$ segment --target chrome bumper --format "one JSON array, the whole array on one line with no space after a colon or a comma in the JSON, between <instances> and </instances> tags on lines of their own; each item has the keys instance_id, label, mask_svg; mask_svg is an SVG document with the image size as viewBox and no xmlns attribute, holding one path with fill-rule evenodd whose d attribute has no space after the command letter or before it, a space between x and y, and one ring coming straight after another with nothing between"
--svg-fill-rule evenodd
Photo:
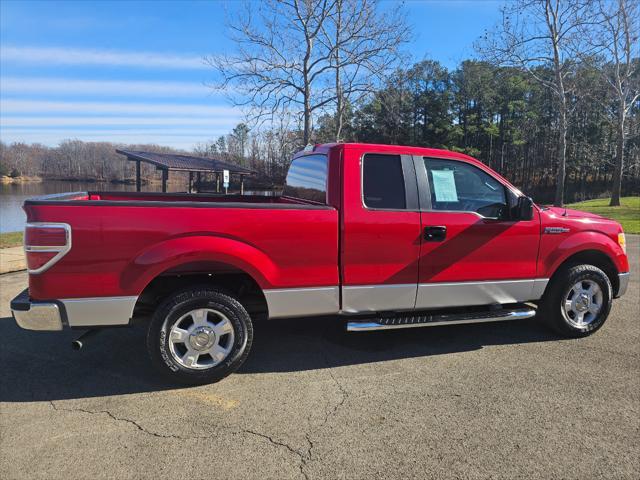
<instances>
[{"instance_id":1,"label":"chrome bumper","mask_svg":"<svg viewBox=\"0 0 640 480\"><path fill-rule=\"evenodd\" d=\"M627 273L620 273L618 274L619 280L619 285L617 293L615 296L616 298L620 297L626 293L628 286L630 276L630 272L625 272Z\"/></svg>"},{"instance_id":2,"label":"chrome bumper","mask_svg":"<svg viewBox=\"0 0 640 480\"><path fill-rule=\"evenodd\" d=\"M31 301L28 288L11 301L11 310L18 325L22 328L30 330L58 331L63 329L63 326L73 328L87 328L128 325L133 313L138 296L124 297L99 297L58 299L51 301Z\"/></svg>"},{"instance_id":3,"label":"chrome bumper","mask_svg":"<svg viewBox=\"0 0 640 480\"><path fill-rule=\"evenodd\" d=\"M33 302L29 299L28 290L25 290L12 300L10 305L13 316L16 322L21 328L29 330L46 331L59 331L63 329L63 324L59 306L55 303L49 302Z\"/></svg>"}]
</instances>

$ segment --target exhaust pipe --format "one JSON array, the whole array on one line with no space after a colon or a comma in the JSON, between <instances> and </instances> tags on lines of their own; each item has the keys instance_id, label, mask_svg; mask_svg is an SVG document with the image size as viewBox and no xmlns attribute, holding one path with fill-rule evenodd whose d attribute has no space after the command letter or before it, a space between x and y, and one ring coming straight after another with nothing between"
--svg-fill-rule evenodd
<instances>
[{"instance_id":1,"label":"exhaust pipe","mask_svg":"<svg viewBox=\"0 0 640 480\"><path fill-rule=\"evenodd\" d=\"M100 331L97 329L92 329L86 331L78 336L75 340L72 341L72 350L78 351L82 349L85 345L87 340L94 336L94 335Z\"/></svg>"}]
</instances>

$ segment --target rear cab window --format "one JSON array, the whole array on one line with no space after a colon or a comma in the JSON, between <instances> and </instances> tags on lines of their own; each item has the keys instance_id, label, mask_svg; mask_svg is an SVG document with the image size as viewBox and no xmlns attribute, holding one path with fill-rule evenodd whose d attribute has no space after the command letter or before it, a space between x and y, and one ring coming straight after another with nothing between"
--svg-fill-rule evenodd
<instances>
[{"instance_id":1,"label":"rear cab window","mask_svg":"<svg viewBox=\"0 0 640 480\"><path fill-rule=\"evenodd\" d=\"M365 207L372 209L403 210L407 208L404 173L400 155L366 154L363 159L362 175L363 202Z\"/></svg>"},{"instance_id":2,"label":"rear cab window","mask_svg":"<svg viewBox=\"0 0 640 480\"><path fill-rule=\"evenodd\" d=\"M328 163L327 156L323 154L312 154L295 158L290 165L286 179L283 194L285 196L298 198L316 203L327 204L327 195Z\"/></svg>"}]
</instances>

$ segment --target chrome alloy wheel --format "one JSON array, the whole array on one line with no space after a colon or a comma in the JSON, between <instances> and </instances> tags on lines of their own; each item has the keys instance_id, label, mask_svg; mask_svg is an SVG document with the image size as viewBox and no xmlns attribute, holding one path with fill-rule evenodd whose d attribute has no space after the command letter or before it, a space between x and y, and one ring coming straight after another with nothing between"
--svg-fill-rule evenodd
<instances>
[{"instance_id":1,"label":"chrome alloy wheel","mask_svg":"<svg viewBox=\"0 0 640 480\"><path fill-rule=\"evenodd\" d=\"M589 280L581 280L570 288L564 302L563 306L568 322L574 326L579 328L583 328L590 324L595 320L602 309L604 296L601 288L595 281Z\"/></svg>"},{"instance_id":2,"label":"chrome alloy wheel","mask_svg":"<svg viewBox=\"0 0 640 480\"><path fill-rule=\"evenodd\" d=\"M171 328L169 335L169 349L174 359L181 365L187 368L201 370L210 368L219 364L228 356L232 349L235 337L233 325L226 316L219 311L207 308L201 308L190 311L178 319Z\"/></svg>"}]
</instances>

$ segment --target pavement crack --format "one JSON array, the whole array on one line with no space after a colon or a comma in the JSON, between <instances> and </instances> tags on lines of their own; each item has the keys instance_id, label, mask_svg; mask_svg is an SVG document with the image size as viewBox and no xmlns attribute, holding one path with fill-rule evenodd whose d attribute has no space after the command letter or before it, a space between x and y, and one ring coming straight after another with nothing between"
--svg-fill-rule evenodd
<instances>
[{"instance_id":1,"label":"pavement crack","mask_svg":"<svg viewBox=\"0 0 640 480\"><path fill-rule=\"evenodd\" d=\"M349 396L348 392L333 373L331 367L328 357L325 356L325 362L327 366L327 371L333 382L337 387L338 391L340 394L340 398L332 407L327 409L323 421L315 428L311 428L310 431L304 433L304 436L308 445L304 455L299 454L301 459L300 470L304 477L308 480L308 476L305 471L307 464L312 460L315 444L311 435L325 427L331 417L335 415L340 408L344 405Z\"/></svg>"},{"instance_id":2,"label":"pavement crack","mask_svg":"<svg viewBox=\"0 0 640 480\"><path fill-rule=\"evenodd\" d=\"M337 386L341 396L340 400L335 404L331 410L326 413L325 419L320 428L324 426L328 422L329 418L335 415L338 410L342 407L348 398L349 394L342 384L338 380L333 373L329 366L328 372L331 378L335 384Z\"/></svg>"},{"instance_id":3,"label":"pavement crack","mask_svg":"<svg viewBox=\"0 0 640 480\"><path fill-rule=\"evenodd\" d=\"M54 410L76 413L81 413L93 415L105 415L117 422L123 422L134 426L138 430L144 434L159 438L172 439L176 439L199 438L197 437L186 437L175 435L167 435L154 432L148 430L144 427L134 420L117 416L108 410L89 410L77 407L78 408L66 408L58 406L52 401L48 402Z\"/></svg>"},{"instance_id":4,"label":"pavement crack","mask_svg":"<svg viewBox=\"0 0 640 480\"><path fill-rule=\"evenodd\" d=\"M291 452L299 456L303 456L299 451L287 444L283 442L279 441L275 439L269 435L258 432L248 429L244 429L240 432L260 437L266 439L271 443L277 446L284 447Z\"/></svg>"},{"instance_id":5,"label":"pavement crack","mask_svg":"<svg viewBox=\"0 0 640 480\"><path fill-rule=\"evenodd\" d=\"M307 480L309 478L305 470L306 464L309 458L308 453L306 455L300 452L286 443L276 440L272 436L252 430L248 429L243 429L242 433L253 435L267 440L272 444L276 446L283 447L291 453L295 455L299 458L299 463L298 467L302 476ZM306 433L307 440L309 440Z\"/></svg>"}]
</instances>

